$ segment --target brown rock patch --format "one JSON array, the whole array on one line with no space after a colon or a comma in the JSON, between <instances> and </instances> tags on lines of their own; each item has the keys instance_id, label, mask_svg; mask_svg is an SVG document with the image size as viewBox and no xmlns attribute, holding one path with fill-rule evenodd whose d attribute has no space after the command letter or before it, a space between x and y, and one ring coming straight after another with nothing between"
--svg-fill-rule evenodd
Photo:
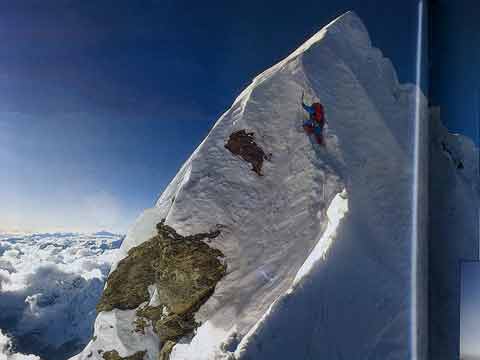
<instances>
[{"instance_id":1,"label":"brown rock patch","mask_svg":"<svg viewBox=\"0 0 480 360\"><path fill-rule=\"evenodd\" d=\"M252 170L258 174L259 176L263 176L262 171L263 160L270 160L271 154L267 156L262 148L255 143L254 138L254 132L247 132L244 130L240 130L231 134L227 143L225 146L232 154L241 156L240 157L244 160L252 165Z\"/></svg>"},{"instance_id":2,"label":"brown rock patch","mask_svg":"<svg viewBox=\"0 0 480 360\"><path fill-rule=\"evenodd\" d=\"M171 350L178 339L194 331L198 325L195 321L194 316L196 312L207 300L213 292L217 283L226 274L226 265L219 260L224 255L217 249L212 248L202 240L215 238L220 234L220 230L186 236L182 236L162 220L157 226L158 234L149 240L129 250L128 255L118 263L116 270L111 273L107 281L107 285L97 306L97 311L109 311L115 308L120 309L137 309L136 313L137 317L134 323L135 331L143 333L146 326L151 325L163 343L163 347L168 346L162 353L167 360ZM158 293L158 306L139 306L151 299L147 288L151 285L155 285ZM110 354L108 360L117 360Z\"/></svg>"},{"instance_id":3,"label":"brown rock patch","mask_svg":"<svg viewBox=\"0 0 480 360\"><path fill-rule=\"evenodd\" d=\"M102 357L106 360L143 360L144 356L146 353L146 351L140 351L130 356L124 357L120 357L118 352L116 350L112 350L112 351L105 352Z\"/></svg>"}]
</instances>

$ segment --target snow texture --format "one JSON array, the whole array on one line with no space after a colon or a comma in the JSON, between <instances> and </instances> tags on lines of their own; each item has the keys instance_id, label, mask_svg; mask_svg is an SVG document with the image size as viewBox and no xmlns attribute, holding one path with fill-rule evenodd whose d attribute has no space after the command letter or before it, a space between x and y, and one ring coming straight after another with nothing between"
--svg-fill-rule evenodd
<instances>
[{"instance_id":1,"label":"snow texture","mask_svg":"<svg viewBox=\"0 0 480 360\"><path fill-rule=\"evenodd\" d=\"M0 234L0 328L7 335L0 336L5 355L9 354L7 359L25 359L19 355L11 355L8 349L13 346L17 351L35 354L46 360L64 359L78 352L88 341L92 334L92 325L95 318L95 307L103 289L104 281L108 273L115 254L122 241L122 236L103 232L94 234L56 233L52 234ZM25 357L32 360L37 357Z\"/></svg>"},{"instance_id":2,"label":"snow texture","mask_svg":"<svg viewBox=\"0 0 480 360\"><path fill-rule=\"evenodd\" d=\"M182 340L173 349L170 360L243 359L374 359L404 360L412 358L412 285L413 281L412 238L413 134L416 104L420 101L420 121L427 121L424 97L417 99L415 86L399 84L393 65L371 43L365 26L354 13L348 12L325 27L285 59L256 77L217 122L209 134L183 166L152 209L145 210L128 233L118 255L117 261L126 256L128 250L155 235L155 225L163 218L182 235L211 231L221 224L222 234L208 243L224 253L228 273L217 285L214 293L195 315L202 324L191 338ZM95 326L95 338L75 360L101 359L98 350L118 350L122 357L146 350L148 360L156 359L159 345L150 334L125 336L135 326L128 320L132 311L116 310L98 315ZM272 159L264 163L261 177L251 170L251 166L225 149L224 145L231 133L243 129L254 132L256 142ZM306 116L300 106L300 95L304 89L309 100L320 99L325 108L328 121L325 148L318 146L302 132L301 125Z\"/></svg>"}]
</instances>

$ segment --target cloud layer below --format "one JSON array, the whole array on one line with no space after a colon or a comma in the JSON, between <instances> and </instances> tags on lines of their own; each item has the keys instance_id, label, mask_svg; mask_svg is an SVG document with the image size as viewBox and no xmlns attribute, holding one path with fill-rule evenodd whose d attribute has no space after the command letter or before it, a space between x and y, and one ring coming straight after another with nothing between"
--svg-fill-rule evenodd
<instances>
[{"instance_id":1,"label":"cloud layer below","mask_svg":"<svg viewBox=\"0 0 480 360\"><path fill-rule=\"evenodd\" d=\"M49 360L65 359L76 352L80 351L91 335L95 313L95 306L100 296L112 262L123 238L119 235L102 232L93 234L57 233L52 234L0 235L0 332L0 348L9 360L38 359L34 357L23 357L19 354L13 354L13 351L28 354L33 354Z\"/></svg>"}]
</instances>

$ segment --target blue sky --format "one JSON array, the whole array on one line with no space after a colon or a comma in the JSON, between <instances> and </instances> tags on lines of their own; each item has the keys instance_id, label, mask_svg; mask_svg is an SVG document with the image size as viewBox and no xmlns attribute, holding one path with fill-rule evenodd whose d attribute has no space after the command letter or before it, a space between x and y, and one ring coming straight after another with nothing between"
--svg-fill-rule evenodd
<instances>
[{"instance_id":1,"label":"blue sky","mask_svg":"<svg viewBox=\"0 0 480 360\"><path fill-rule=\"evenodd\" d=\"M479 115L480 97L478 80L479 76L480 52L480 34L478 22L480 15L480 6L477 2L470 0L459 0L455 1L443 0L435 0L436 5L432 9L434 34L431 40L431 80L430 95L433 105L441 105L441 114L442 120L451 131L466 134L479 144Z\"/></svg>"},{"instance_id":2,"label":"blue sky","mask_svg":"<svg viewBox=\"0 0 480 360\"><path fill-rule=\"evenodd\" d=\"M0 167L1 230L42 231L62 230L89 231L103 229L124 232L143 208L151 206L182 164L207 133L215 121L254 76L283 58L332 19L352 8L365 21L374 43L395 63L401 81L414 82L416 35L416 1L390 2L355 0L286 2L249 0L238 2L210 1L203 2L169 1L31 1L1 2L0 10Z\"/></svg>"}]
</instances>

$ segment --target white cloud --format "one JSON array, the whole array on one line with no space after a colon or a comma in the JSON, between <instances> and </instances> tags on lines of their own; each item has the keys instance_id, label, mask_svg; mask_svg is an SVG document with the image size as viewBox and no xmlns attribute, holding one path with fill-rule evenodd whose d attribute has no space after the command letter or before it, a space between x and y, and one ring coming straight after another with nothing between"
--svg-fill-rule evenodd
<instances>
[{"instance_id":1,"label":"white cloud","mask_svg":"<svg viewBox=\"0 0 480 360\"><path fill-rule=\"evenodd\" d=\"M95 307L103 289L105 279L122 240L122 236L111 234L82 234L58 233L56 234L34 234L19 236L0 235L0 281L2 288L0 295L0 325L12 338L4 341L6 351L11 348L12 340L19 351L39 355L45 359L54 357L56 351L73 353L80 350L90 337L95 316ZM17 358L11 356L5 359L19 360L36 358ZM67 343L72 345L67 349L61 347Z\"/></svg>"},{"instance_id":2,"label":"white cloud","mask_svg":"<svg viewBox=\"0 0 480 360\"><path fill-rule=\"evenodd\" d=\"M96 190L86 194L73 191L68 193L62 192L55 194L44 193L48 199L35 199L33 195L27 202L24 198L9 197L0 193L0 199L3 205L0 214L1 219L0 232L8 233L57 232L73 231L82 232L92 232L105 230L124 233L137 214L132 209L128 209L119 199L109 192L101 190Z\"/></svg>"},{"instance_id":3,"label":"white cloud","mask_svg":"<svg viewBox=\"0 0 480 360\"><path fill-rule=\"evenodd\" d=\"M11 339L0 331L0 360L40 360L40 357L33 355L27 355L19 353L15 353L12 349L13 347Z\"/></svg>"}]
</instances>

